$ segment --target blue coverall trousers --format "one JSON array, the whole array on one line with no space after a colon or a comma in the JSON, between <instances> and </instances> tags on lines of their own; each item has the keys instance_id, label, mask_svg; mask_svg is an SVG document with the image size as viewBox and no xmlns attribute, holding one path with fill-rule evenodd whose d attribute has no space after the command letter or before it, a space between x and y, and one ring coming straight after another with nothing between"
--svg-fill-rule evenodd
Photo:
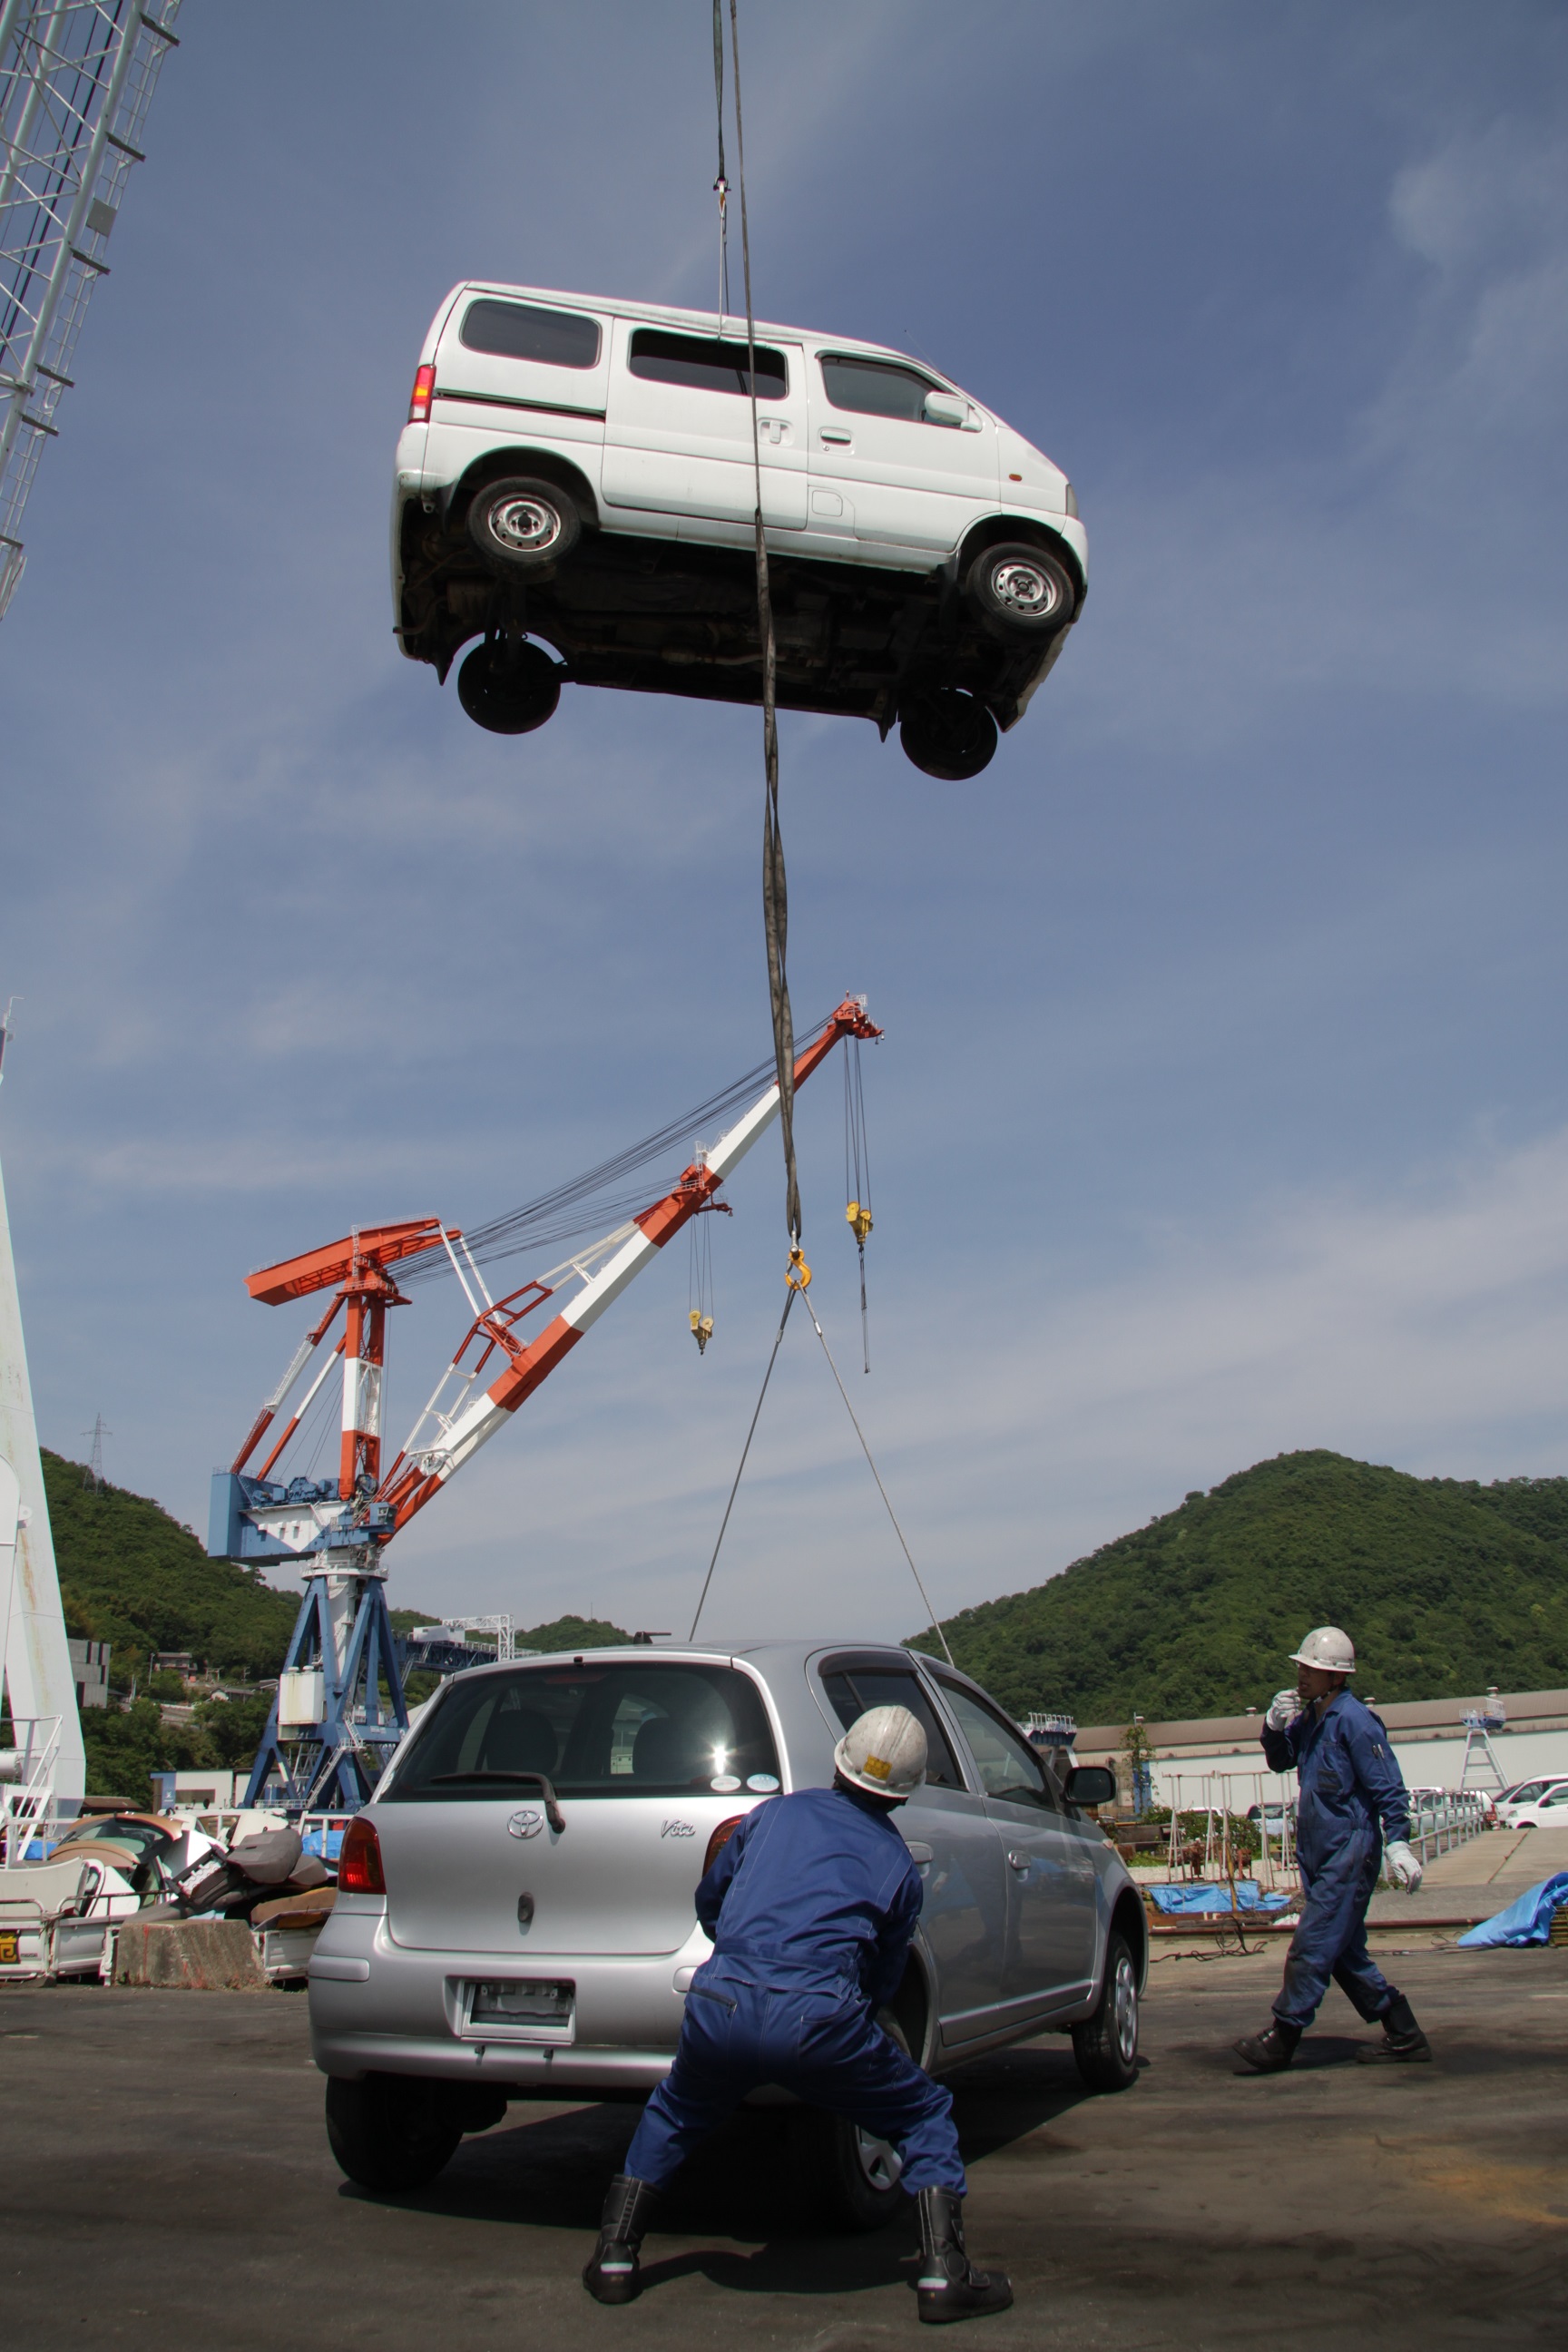
<instances>
[{"instance_id":1,"label":"blue coverall trousers","mask_svg":"<svg viewBox=\"0 0 1568 2352\"><path fill-rule=\"evenodd\" d=\"M1277 2019L1303 2031L1311 2023L1331 1980L1338 1984L1363 2020L1370 2022L1384 2015L1395 1993L1369 1956L1365 1927L1366 1913L1380 1875L1383 1843L1374 1830L1357 1832L1314 1869L1301 1868L1306 1903L1287 1958L1281 1990L1272 2007Z\"/></svg>"},{"instance_id":2,"label":"blue coverall trousers","mask_svg":"<svg viewBox=\"0 0 1568 2352\"><path fill-rule=\"evenodd\" d=\"M625 2162L626 2174L658 2188L668 2182L691 2147L721 2123L752 2090L772 2084L789 2090L807 2104L843 2116L898 2149L907 2189L938 2188L963 2196L965 2177L951 2112L951 2094L921 2071L875 2023L863 1992L847 1980L789 1983L773 1969L747 1972L744 1961L721 1957L707 1964L689 1991L680 2040L671 2072L648 2100Z\"/></svg>"}]
</instances>

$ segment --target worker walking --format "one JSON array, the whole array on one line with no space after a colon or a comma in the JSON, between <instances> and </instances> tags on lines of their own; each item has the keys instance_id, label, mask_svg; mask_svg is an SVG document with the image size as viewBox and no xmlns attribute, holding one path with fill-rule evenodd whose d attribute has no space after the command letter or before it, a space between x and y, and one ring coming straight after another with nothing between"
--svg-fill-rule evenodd
<instances>
[{"instance_id":1,"label":"worker walking","mask_svg":"<svg viewBox=\"0 0 1568 2352\"><path fill-rule=\"evenodd\" d=\"M1291 1659L1300 1667L1297 1689L1279 1692L1265 1717L1261 1741L1271 1770L1300 1775L1296 1838L1304 1903L1268 2029L1235 2043L1237 2053L1258 2072L1288 2068L1332 1979L1364 2020L1383 2023L1383 2042L1357 2052L1361 2061L1428 2062L1431 2048L1403 1994L1390 1985L1369 1956L1364 1920L1384 1857L1398 1885L1413 1894L1422 1883L1422 1866L1409 1844L1408 1795L1384 1725L1345 1685L1355 1668L1354 1646L1340 1628L1321 1626L1309 1633Z\"/></svg>"},{"instance_id":2,"label":"worker walking","mask_svg":"<svg viewBox=\"0 0 1568 2352\"><path fill-rule=\"evenodd\" d=\"M834 1785L771 1799L744 1817L696 1890L697 1916L717 1948L692 1980L678 2051L669 2075L653 2093L604 2209L596 2247L582 2275L600 2303L628 2303L638 2291L638 2252L654 2200L690 2149L758 2086L774 2084L891 2143L901 2158L903 2183L917 2194L922 2250L918 2288L920 2320L940 2323L1006 2309L1014 2299L1005 2275L974 2271L967 2258L961 2221L966 2181L947 2092L922 2072L875 2021L876 2011L897 1993L921 1906L922 1883L891 1817L924 1780L928 1747L922 1727L905 1707L880 1705L859 1716L836 1748Z\"/></svg>"}]
</instances>

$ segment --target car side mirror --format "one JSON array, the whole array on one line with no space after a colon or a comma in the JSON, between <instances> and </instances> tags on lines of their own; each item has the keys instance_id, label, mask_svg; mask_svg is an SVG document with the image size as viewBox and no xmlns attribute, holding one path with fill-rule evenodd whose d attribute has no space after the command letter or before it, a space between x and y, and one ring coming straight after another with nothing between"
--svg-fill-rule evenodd
<instances>
[{"instance_id":1,"label":"car side mirror","mask_svg":"<svg viewBox=\"0 0 1568 2352\"><path fill-rule=\"evenodd\" d=\"M1115 1801L1117 1791L1115 1773L1107 1767L1081 1766L1076 1768L1068 1774L1064 1793L1068 1802L1088 1810Z\"/></svg>"},{"instance_id":2,"label":"car side mirror","mask_svg":"<svg viewBox=\"0 0 1568 2352\"><path fill-rule=\"evenodd\" d=\"M949 427L963 428L968 421L969 402L957 395L933 390L925 394L922 412L925 421Z\"/></svg>"}]
</instances>

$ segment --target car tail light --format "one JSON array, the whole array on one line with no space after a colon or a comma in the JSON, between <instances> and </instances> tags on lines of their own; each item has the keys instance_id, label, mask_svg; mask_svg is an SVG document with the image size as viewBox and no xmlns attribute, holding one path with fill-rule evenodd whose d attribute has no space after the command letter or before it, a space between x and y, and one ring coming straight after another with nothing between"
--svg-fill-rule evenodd
<instances>
[{"instance_id":1,"label":"car tail light","mask_svg":"<svg viewBox=\"0 0 1568 2352\"><path fill-rule=\"evenodd\" d=\"M408 419L408 423L425 423L429 421L431 403L435 389L436 371L434 364L422 364L417 369L411 397Z\"/></svg>"},{"instance_id":2,"label":"car tail light","mask_svg":"<svg viewBox=\"0 0 1568 2352\"><path fill-rule=\"evenodd\" d=\"M719 1854L746 1815L737 1815L721 1822L713 1831L709 1840L703 1862L702 1876L706 1876Z\"/></svg>"},{"instance_id":3,"label":"car tail light","mask_svg":"<svg viewBox=\"0 0 1568 2352\"><path fill-rule=\"evenodd\" d=\"M355 1816L344 1832L340 1853L338 1885L341 1892L384 1895L386 1888L377 1832L373 1823L362 1816Z\"/></svg>"}]
</instances>

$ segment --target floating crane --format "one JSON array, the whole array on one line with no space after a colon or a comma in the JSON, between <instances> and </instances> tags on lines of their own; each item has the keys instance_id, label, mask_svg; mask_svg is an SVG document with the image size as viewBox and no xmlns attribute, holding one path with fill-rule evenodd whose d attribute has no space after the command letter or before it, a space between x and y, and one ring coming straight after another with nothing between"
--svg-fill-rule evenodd
<instances>
[{"instance_id":1,"label":"floating crane","mask_svg":"<svg viewBox=\"0 0 1568 2352\"><path fill-rule=\"evenodd\" d=\"M693 1217L723 1205L713 1196L779 1112L780 1088L773 1083L721 1137L689 1164L668 1193L546 1274L494 1300L461 1232L430 1217L366 1229L247 1277L250 1297L274 1306L330 1291L333 1296L255 1421L229 1470L214 1475L208 1553L248 1569L290 1561L301 1569L307 1585L280 1677L279 1696L255 1761L246 1802L277 1790L290 1810L356 1806L367 1799L408 1722L385 1594L385 1547L514 1414L615 1301ZM446 1253L472 1311L463 1338L404 1446L382 1466L382 1391L387 1310L405 1302L393 1271ZM271 1475L335 1363L341 1363L342 1434L336 1477L280 1479ZM860 998L846 998L794 1062L794 1086L803 1085L841 1039L879 1037ZM576 1288L531 1342L520 1328L570 1282ZM283 1415L281 1431L254 1472L247 1467ZM319 1367L295 1410L288 1402L316 1358ZM327 1344L341 1311L343 1329Z\"/></svg>"}]
</instances>

